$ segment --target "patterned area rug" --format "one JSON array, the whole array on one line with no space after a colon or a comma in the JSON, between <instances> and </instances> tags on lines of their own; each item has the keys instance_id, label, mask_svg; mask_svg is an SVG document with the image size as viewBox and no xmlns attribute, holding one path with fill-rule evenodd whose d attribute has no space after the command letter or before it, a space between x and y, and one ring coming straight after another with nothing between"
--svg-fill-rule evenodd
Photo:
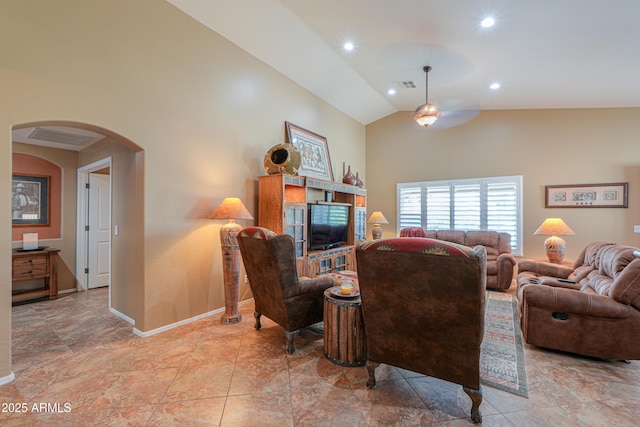
<instances>
[{"instance_id":1,"label":"patterned area rug","mask_svg":"<svg viewBox=\"0 0 640 427\"><path fill-rule=\"evenodd\" d=\"M487 301L485 317L485 332L481 350L481 384L528 398L527 384L524 357L522 337L519 324L517 302L512 295L499 292L487 291Z\"/></svg>"}]
</instances>

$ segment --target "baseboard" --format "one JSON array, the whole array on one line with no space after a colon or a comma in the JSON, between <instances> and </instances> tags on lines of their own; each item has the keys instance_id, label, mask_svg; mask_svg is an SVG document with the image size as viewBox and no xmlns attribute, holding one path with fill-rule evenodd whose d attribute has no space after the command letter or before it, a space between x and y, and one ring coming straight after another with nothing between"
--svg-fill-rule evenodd
<instances>
[{"instance_id":1,"label":"baseboard","mask_svg":"<svg viewBox=\"0 0 640 427\"><path fill-rule=\"evenodd\" d=\"M109 311L113 314L127 322L133 325L135 325L135 320L125 315L117 310L113 309L114 308L109 308Z\"/></svg>"},{"instance_id":2,"label":"baseboard","mask_svg":"<svg viewBox=\"0 0 640 427\"><path fill-rule=\"evenodd\" d=\"M60 290L57 293L58 295L63 294L72 293L76 293L77 291L77 289L73 288L74 289Z\"/></svg>"},{"instance_id":3,"label":"baseboard","mask_svg":"<svg viewBox=\"0 0 640 427\"><path fill-rule=\"evenodd\" d=\"M15 375L12 371L11 374L7 376L3 377L0 378L0 386L11 382L15 379Z\"/></svg>"},{"instance_id":4,"label":"baseboard","mask_svg":"<svg viewBox=\"0 0 640 427\"><path fill-rule=\"evenodd\" d=\"M221 308L216 310L212 311L177 322L149 331L144 332L134 327L133 332L134 334L143 338L149 337L153 335L173 329L177 327L185 325L204 318L224 313L225 309ZM239 302L239 306L246 304L250 302L253 302L253 298L252 298Z\"/></svg>"}]
</instances>

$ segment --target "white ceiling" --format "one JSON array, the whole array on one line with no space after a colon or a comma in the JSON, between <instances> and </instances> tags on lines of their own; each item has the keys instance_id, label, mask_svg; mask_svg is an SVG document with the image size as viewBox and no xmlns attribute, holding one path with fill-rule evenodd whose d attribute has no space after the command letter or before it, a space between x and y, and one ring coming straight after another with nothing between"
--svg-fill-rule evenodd
<instances>
[{"instance_id":1,"label":"white ceiling","mask_svg":"<svg viewBox=\"0 0 640 427\"><path fill-rule=\"evenodd\" d=\"M429 64L434 68L429 74L429 102L439 104L446 109L456 101L465 108L497 109L640 107L640 0L284 0L166 0L364 125L397 111L412 110L425 102L425 76L422 67ZM497 23L490 29L481 28L479 22L491 14ZM396 86L397 81L415 81L417 89L403 89ZM349 39L357 46L351 53L343 51L342 44ZM500 82L502 88L494 92L487 87L494 82ZM397 95L389 96L386 90L396 87Z\"/></svg>"}]
</instances>

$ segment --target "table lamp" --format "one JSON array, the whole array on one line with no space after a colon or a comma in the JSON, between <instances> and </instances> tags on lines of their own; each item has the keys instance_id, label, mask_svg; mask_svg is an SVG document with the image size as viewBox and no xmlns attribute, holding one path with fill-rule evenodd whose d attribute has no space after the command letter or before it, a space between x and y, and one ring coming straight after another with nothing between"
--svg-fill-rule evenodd
<instances>
[{"instance_id":1,"label":"table lamp","mask_svg":"<svg viewBox=\"0 0 640 427\"><path fill-rule=\"evenodd\" d=\"M533 234L536 235L545 235L550 236L544 241L545 251L550 262L560 264L565 256L566 250L566 242L559 236L568 235L575 235L575 232L560 218L547 218L538 228Z\"/></svg>"},{"instance_id":2,"label":"table lamp","mask_svg":"<svg viewBox=\"0 0 640 427\"><path fill-rule=\"evenodd\" d=\"M388 224L387 220L384 216L381 211L374 211L368 219L368 223L373 223L372 235L374 240L380 239L382 236L382 230L380 224Z\"/></svg>"},{"instance_id":3,"label":"table lamp","mask_svg":"<svg viewBox=\"0 0 640 427\"><path fill-rule=\"evenodd\" d=\"M241 256L237 240L237 236L243 227L236 223L235 220L253 220L252 216L239 198L225 198L211 218L216 219L227 219L230 221L221 227L220 234L223 262L225 305L225 312L221 319L223 323L236 323L241 320L241 316L238 312L239 282Z\"/></svg>"}]
</instances>

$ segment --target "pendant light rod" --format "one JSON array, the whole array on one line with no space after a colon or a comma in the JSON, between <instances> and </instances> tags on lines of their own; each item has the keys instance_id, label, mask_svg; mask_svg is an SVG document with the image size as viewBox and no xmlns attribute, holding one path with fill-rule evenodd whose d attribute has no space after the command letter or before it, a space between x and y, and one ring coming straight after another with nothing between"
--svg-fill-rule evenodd
<instances>
[{"instance_id":1,"label":"pendant light rod","mask_svg":"<svg viewBox=\"0 0 640 427\"><path fill-rule=\"evenodd\" d=\"M422 126L427 127L431 125L437 120L441 113L438 111L436 106L428 103L428 74L432 67L430 66L424 66L423 69L426 75L425 79L426 83L425 92L425 103L417 108L416 109L413 118L418 124Z\"/></svg>"},{"instance_id":2,"label":"pendant light rod","mask_svg":"<svg viewBox=\"0 0 640 427\"><path fill-rule=\"evenodd\" d=\"M424 66L423 69L426 75L425 80L426 85L424 86L426 87L425 92L426 93L425 98L425 104L428 104L428 73L431 71L432 67L430 66Z\"/></svg>"}]
</instances>

